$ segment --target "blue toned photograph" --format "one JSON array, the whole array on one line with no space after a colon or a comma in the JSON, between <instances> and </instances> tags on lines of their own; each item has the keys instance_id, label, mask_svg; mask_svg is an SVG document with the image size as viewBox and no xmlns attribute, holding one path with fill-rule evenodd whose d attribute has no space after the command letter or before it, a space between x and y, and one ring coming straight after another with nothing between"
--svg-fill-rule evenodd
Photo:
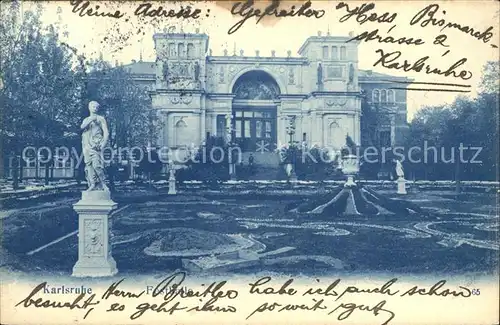
<instances>
[{"instance_id":1,"label":"blue toned photograph","mask_svg":"<svg viewBox=\"0 0 500 325\"><path fill-rule=\"evenodd\" d=\"M455 26L464 14L441 14L446 4L419 4L400 11L396 6L322 1L289 4L285 1L146 2L54 1L40 2L2 1L0 27L0 235L0 273L8 278L59 279L102 278L116 280L178 273L197 278L209 276L252 277L366 277L441 277L498 278L499 254L499 88L498 27L476 18L473 29ZM87 281L78 286L53 287L48 282L43 292L89 294L94 290ZM144 286L148 296L159 288Z\"/></svg>"}]
</instances>

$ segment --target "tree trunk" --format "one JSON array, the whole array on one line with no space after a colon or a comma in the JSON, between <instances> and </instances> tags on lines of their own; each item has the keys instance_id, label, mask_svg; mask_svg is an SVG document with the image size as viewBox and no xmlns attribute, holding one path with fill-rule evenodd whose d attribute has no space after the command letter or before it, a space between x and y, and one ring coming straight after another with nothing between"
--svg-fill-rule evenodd
<instances>
[{"instance_id":1,"label":"tree trunk","mask_svg":"<svg viewBox=\"0 0 500 325\"><path fill-rule=\"evenodd\" d=\"M17 161L17 155L14 159L12 166L13 170L12 170L13 188L15 190L17 190L19 187L19 180L18 171L19 173Z\"/></svg>"}]
</instances>

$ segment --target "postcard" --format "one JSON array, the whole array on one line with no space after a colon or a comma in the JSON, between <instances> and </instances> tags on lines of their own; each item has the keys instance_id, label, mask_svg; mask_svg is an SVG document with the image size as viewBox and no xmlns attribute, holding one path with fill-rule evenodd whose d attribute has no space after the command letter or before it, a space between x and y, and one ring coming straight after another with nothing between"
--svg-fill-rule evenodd
<instances>
[{"instance_id":1,"label":"postcard","mask_svg":"<svg viewBox=\"0 0 500 325\"><path fill-rule=\"evenodd\" d=\"M483 0L473 1L90 1L1 1L0 118L0 235L0 324L229 324L318 325L327 324L393 325L426 324L453 325L499 324L499 31L500 2Z\"/></svg>"}]
</instances>

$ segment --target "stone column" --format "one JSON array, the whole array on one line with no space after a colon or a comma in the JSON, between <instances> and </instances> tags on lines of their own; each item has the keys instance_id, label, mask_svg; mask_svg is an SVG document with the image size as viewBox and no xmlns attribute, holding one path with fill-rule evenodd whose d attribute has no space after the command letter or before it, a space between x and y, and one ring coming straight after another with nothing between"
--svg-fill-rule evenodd
<instances>
[{"instance_id":1,"label":"stone column","mask_svg":"<svg viewBox=\"0 0 500 325\"><path fill-rule=\"evenodd\" d=\"M327 146L327 139L328 141L327 132L328 128L327 124L327 120L324 114L322 117L322 145L323 147Z\"/></svg>"},{"instance_id":2,"label":"stone column","mask_svg":"<svg viewBox=\"0 0 500 325\"><path fill-rule=\"evenodd\" d=\"M206 121L206 115L205 104L205 100L203 97L201 100L201 104L200 125L200 144L204 141L206 133L206 125L205 127Z\"/></svg>"},{"instance_id":3,"label":"stone column","mask_svg":"<svg viewBox=\"0 0 500 325\"><path fill-rule=\"evenodd\" d=\"M316 142L318 142L321 147L322 145L322 130L323 132L322 123L322 113L316 112L315 117L315 138Z\"/></svg>"},{"instance_id":4,"label":"stone column","mask_svg":"<svg viewBox=\"0 0 500 325\"><path fill-rule=\"evenodd\" d=\"M116 263L111 254L111 246L109 242L109 237L111 226L111 211L117 207L117 204L111 200L109 191L86 191L82 192L82 199L73 205L74 209L78 214L79 220L78 247L78 260L74 266L72 276L77 277L95 277L112 276L117 273Z\"/></svg>"},{"instance_id":5,"label":"stone column","mask_svg":"<svg viewBox=\"0 0 500 325\"><path fill-rule=\"evenodd\" d=\"M160 131L158 135L158 142L160 146L163 146L165 142L165 136L164 132L165 128L164 117L163 112L159 111L157 112L157 116L162 126Z\"/></svg>"},{"instance_id":6,"label":"stone column","mask_svg":"<svg viewBox=\"0 0 500 325\"><path fill-rule=\"evenodd\" d=\"M218 113L214 112L212 114L212 127L211 134L212 136L216 136L217 134L217 114Z\"/></svg>"},{"instance_id":7,"label":"stone column","mask_svg":"<svg viewBox=\"0 0 500 325\"><path fill-rule=\"evenodd\" d=\"M169 138L170 126L170 120L168 112L164 112L164 130L163 128L164 139L163 146L168 147L169 147L171 142Z\"/></svg>"},{"instance_id":8,"label":"stone column","mask_svg":"<svg viewBox=\"0 0 500 325\"><path fill-rule=\"evenodd\" d=\"M309 118L309 140L308 138L309 147L312 147L314 143L315 139L314 140L315 134L314 136L315 130L314 131L315 125L315 118L316 114L314 111L310 113Z\"/></svg>"},{"instance_id":9,"label":"stone column","mask_svg":"<svg viewBox=\"0 0 500 325\"><path fill-rule=\"evenodd\" d=\"M393 113L390 117L390 132L391 146L395 146L395 116Z\"/></svg>"},{"instance_id":10,"label":"stone column","mask_svg":"<svg viewBox=\"0 0 500 325\"><path fill-rule=\"evenodd\" d=\"M354 131L355 133L355 137L354 141L359 145L361 144L361 139L360 120L360 115L357 111L354 116L354 123L355 127Z\"/></svg>"},{"instance_id":11,"label":"stone column","mask_svg":"<svg viewBox=\"0 0 500 325\"><path fill-rule=\"evenodd\" d=\"M286 133L285 118L282 114L283 113L279 112L277 117L278 121L277 139L277 147L279 147L282 145L283 145L288 142Z\"/></svg>"}]
</instances>

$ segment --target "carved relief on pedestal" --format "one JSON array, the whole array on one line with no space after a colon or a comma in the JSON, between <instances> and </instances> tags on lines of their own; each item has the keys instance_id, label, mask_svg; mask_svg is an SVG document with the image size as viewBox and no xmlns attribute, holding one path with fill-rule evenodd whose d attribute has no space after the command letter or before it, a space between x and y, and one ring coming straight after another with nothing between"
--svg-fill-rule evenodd
<instances>
[{"instance_id":1,"label":"carved relief on pedestal","mask_svg":"<svg viewBox=\"0 0 500 325\"><path fill-rule=\"evenodd\" d=\"M85 255L99 256L103 256L103 221L98 219L88 219L84 221L84 249Z\"/></svg>"}]
</instances>

